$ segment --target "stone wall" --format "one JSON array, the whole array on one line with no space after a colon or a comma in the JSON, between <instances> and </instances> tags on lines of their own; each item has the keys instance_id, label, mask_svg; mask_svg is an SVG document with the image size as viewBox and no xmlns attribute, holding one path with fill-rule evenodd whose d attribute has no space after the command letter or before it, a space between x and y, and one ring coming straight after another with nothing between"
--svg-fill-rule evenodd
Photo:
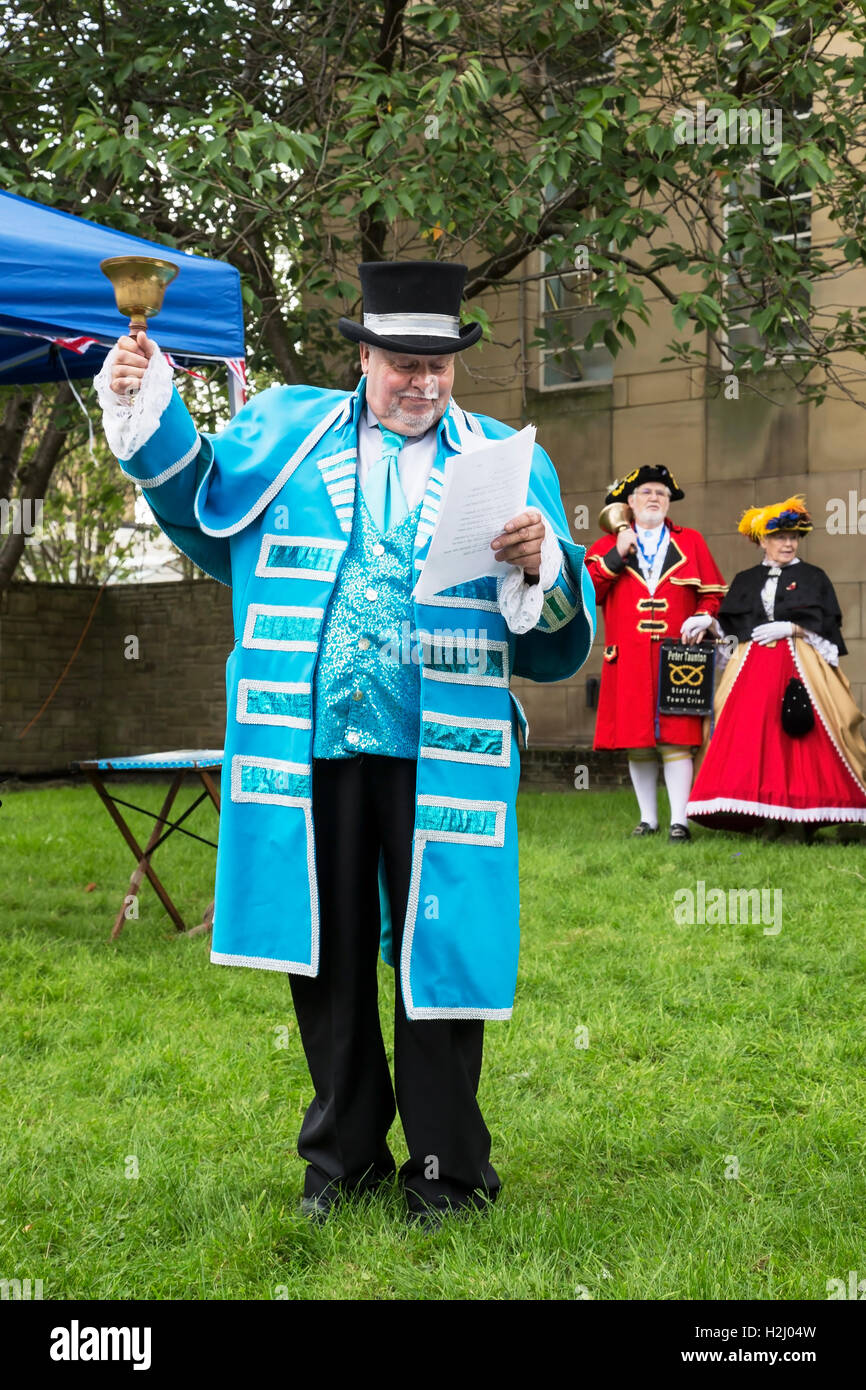
<instances>
[{"instance_id":1,"label":"stone wall","mask_svg":"<svg viewBox=\"0 0 866 1390\"><path fill-rule=\"evenodd\" d=\"M210 580L107 586L96 601L97 590L81 585L14 584L0 598L0 777L65 778L70 762L191 747L222 747L225 727L225 663L233 643L230 590ZM627 764L621 754L595 753L588 747L544 748L530 731L530 748L522 756L522 785L547 790L574 788L576 768L588 769L578 780L589 791L628 784ZM40 709L74 652L92 611L93 617L70 668L44 712L21 739L19 735Z\"/></svg>"},{"instance_id":2,"label":"stone wall","mask_svg":"<svg viewBox=\"0 0 866 1390\"><path fill-rule=\"evenodd\" d=\"M222 747L225 724L225 663L233 643L230 590L210 580L107 586L100 595L81 646L52 700L24 737L18 737L39 710L69 661L94 607L97 591L90 586L13 584L0 598L0 774L64 772L72 760L191 747Z\"/></svg>"},{"instance_id":3,"label":"stone wall","mask_svg":"<svg viewBox=\"0 0 866 1390\"><path fill-rule=\"evenodd\" d=\"M595 792L613 790L631 786L626 753L619 751L594 751L591 747L549 748L531 746L521 753L521 790L527 789L552 791L579 790Z\"/></svg>"}]
</instances>

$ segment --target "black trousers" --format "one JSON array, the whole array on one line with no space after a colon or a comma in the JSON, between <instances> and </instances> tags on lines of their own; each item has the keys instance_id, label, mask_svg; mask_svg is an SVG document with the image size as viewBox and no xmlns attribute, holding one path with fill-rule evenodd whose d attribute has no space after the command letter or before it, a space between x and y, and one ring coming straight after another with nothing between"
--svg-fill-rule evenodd
<instances>
[{"instance_id":1,"label":"black trousers","mask_svg":"<svg viewBox=\"0 0 866 1390\"><path fill-rule=\"evenodd\" d=\"M397 1170L386 1137L398 1109L410 1155L398 1173L410 1208L480 1206L497 1196L501 1183L489 1161L490 1135L476 1100L482 1062L484 1020L407 1020L399 978L400 948L410 880L416 768L415 760L361 754L345 759L316 759L313 763L313 806L320 912L320 968L318 977L289 975L293 1000L315 1095L304 1117L297 1150L307 1162L304 1195L372 1188ZM391 1080L378 1013L377 963L380 940L378 869L380 848L384 855L393 925L395 971L394 1087Z\"/></svg>"}]
</instances>

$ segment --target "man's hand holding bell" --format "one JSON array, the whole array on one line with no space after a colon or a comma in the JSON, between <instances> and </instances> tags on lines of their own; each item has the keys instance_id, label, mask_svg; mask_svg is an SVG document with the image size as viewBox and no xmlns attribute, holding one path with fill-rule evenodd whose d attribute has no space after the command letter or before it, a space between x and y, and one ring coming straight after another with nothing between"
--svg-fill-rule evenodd
<instances>
[{"instance_id":1,"label":"man's hand holding bell","mask_svg":"<svg viewBox=\"0 0 866 1390\"><path fill-rule=\"evenodd\" d=\"M128 336L121 336L117 343L117 354L110 383L112 391L119 396L131 400L139 390L146 369L156 347L156 343L147 337L144 331L140 331L135 338Z\"/></svg>"}]
</instances>

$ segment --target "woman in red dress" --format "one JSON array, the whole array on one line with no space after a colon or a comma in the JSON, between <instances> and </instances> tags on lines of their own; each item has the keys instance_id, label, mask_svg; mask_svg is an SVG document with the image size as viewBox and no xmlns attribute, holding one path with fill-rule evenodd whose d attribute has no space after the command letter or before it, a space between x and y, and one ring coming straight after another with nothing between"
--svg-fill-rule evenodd
<instances>
[{"instance_id":1,"label":"woman in red dress","mask_svg":"<svg viewBox=\"0 0 866 1390\"><path fill-rule=\"evenodd\" d=\"M762 563L736 575L719 610L717 622L724 634L737 637L737 648L722 677L715 699L715 728L700 765L687 807L688 817L713 828L754 829L767 822L799 822L813 829L838 822L866 822L866 746L859 728L863 717L852 700L849 683L837 663L847 652L841 633L841 615L833 586L824 571L797 558L799 539L813 528L801 495L767 507L747 510L738 529L764 549Z\"/></svg>"}]
</instances>

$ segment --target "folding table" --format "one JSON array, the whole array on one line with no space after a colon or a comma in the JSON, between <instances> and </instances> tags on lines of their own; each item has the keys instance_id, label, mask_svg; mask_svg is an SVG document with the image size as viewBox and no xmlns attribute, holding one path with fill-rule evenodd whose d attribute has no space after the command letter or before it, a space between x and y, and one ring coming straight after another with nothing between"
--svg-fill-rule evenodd
<instances>
[{"instance_id":1,"label":"folding table","mask_svg":"<svg viewBox=\"0 0 866 1390\"><path fill-rule=\"evenodd\" d=\"M220 796L210 772L222 768L223 750L201 750L178 750L161 753L117 757L70 763L70 770L84 772L97 792L137 861L129 886L111 932L111 939L117 939L122 929L129 897L137 895L144 875L148 878L178 931L190 935L209 930L212 924L214 902L210 903L199 925L187 929L168 892L153 869L151 859L157 848L176 831L215 848L215 843L184 828L182 824L203 800L209 796L219 816ZM159 814L109 794L101 774L107 771L151 772L164 770L175 773ZM175 821L169 819L169 813L182 783L189 774L197 777L205 788L188 809ZM142 848L118 807L128 807L152 818L156 822L146 845Z\"/></svg>"}]
</instances>

